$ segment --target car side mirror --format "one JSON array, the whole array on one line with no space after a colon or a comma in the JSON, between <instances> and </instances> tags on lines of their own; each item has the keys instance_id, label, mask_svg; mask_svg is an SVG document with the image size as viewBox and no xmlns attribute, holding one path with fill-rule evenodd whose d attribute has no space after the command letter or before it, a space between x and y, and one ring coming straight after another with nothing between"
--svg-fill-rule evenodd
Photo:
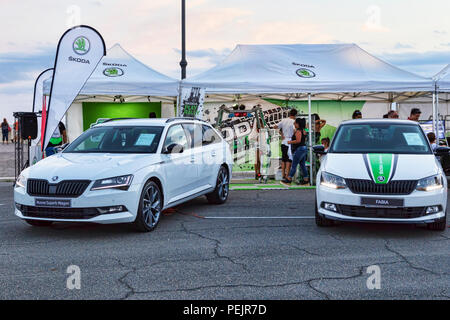
<instances>
[{"instance_id":1,"label":"car side mirror","mask_svg":"<svg viewBox=\"0 0 450 320\"><path fill-rule=\"evenodd\" d=\"M325 151L325 147L322 145L315 145L317 146L313 146L313 152L317 154L322 155L328 153Z\"/></svg>"},{"instance_id":2,"label":"car side mirror","mask_svg":"<svg viewBox=\"0 0 450 320\"><path fill-rule=\"evenodd\" d=\"M58 153L63 151L69 144L70 143L66 143L62 145L61 145L57 147L56 147L58 151Z\"/></svg>"},{"instance_id":3,"label":"car side mirror","mask_svg":"<svg viewBox=\"0 0 450 320\"><path fill-rule=\"evenodd\" d=\"M164 154L179 153L183 153L183 146L179 144L174 143L172 144L171 144L164 149L162 153Z\"/></svg>"},{"instance_id":4,"label":"car side mirror","mask_svg":"<svg viewBox=\"0 0 450 320\"><path fill-rule=\"evenodd\" d=\"M445 147L441 146L442 147L438 147L434 150L434 154L437 156L444 156L449 154L450 153L450 149L449 147Z\"/></svg>"}]
</instances>

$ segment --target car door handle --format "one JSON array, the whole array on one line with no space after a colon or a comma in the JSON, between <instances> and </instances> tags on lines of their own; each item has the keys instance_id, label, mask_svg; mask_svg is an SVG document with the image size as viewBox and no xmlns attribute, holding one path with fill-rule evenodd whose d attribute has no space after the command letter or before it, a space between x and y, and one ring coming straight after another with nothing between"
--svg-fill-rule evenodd
<instances>
[{"instance_id":1,"label":"car door handle","mask_svg":"<svg viewBox=\"0 0 450 320\"><path fill-rule=\"evenodd\" d=\"M193 155L190 160L191 163L194 163L195 162L195 158Z\"/></svg>"},{"instance_id":2,"label":"car door handle","mask_svg":"<svg viewBox=\"0 0 450 320\"><path fill-rule=\"evenodd\" d=\"M212 157L215 157L216 155L216 151L212 151L211 154Z\"/></svg>"}]
</instances>

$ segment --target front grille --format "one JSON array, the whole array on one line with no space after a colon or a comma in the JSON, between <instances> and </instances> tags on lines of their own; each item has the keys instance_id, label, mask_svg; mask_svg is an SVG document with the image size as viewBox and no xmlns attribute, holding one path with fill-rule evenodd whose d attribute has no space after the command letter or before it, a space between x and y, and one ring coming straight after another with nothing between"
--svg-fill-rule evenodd
<instances>
[{"instance_id":1,"label":"front grille","mask_svg":"<svg viewBox=\"0 0 450 320\"><path fill-rule=\"evenodd\" d=\"M87 188L91 181L87 180L65 180L60 182L56 184L50 184L47 180L35 179L29 179L27 182L27 193L32 196L46 196L77 197L81 195Z\"/></svg>"},{"instance_id":2,"label":"front grille","mask_svg":"<svg viewBox=\"0 0 450 320\"><path fill-rule=\"evenodd\" d=\"M22 205L19 209L25 217L45 218L64 219L88 219L101 215L96 208L52 208L42 207L26 206Z\"/></svg>"},{"instance_id":3,"label":"front grille","mask_svg":"<svg viewBox=\"0 0 450 320\"><path fill-rule=\"evenodd\" d=\"M386 184L377 184L370 180L352 179L345 179L346 183L349 188L353 193L360 194L374 194L397 195L407 195L413 192L417 184L417 180L393 180Z\"/></svg>"},{"instance_id":4,"label":"front grille","mask_svg":"<svg viewBox=\"0 0 450 320\"><path fill-rule=\"evenodd\" d=\"M376 208L360 206L340 205L338 207L339 213L346 216L366 218L390 218L405 219L416 218L421 217L426 215L425 207L415 207L393 208Z\"/></svg>"}]
</instances>

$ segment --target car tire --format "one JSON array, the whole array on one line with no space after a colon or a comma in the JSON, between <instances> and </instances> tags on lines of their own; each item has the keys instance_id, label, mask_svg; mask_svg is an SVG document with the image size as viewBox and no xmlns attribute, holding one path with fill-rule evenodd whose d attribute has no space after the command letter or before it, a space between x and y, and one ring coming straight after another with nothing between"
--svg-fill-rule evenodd
<instances>
[{"instance_id":1,"label":"car tire","mask_svg":"<svg viewBox=\"0 0 450 320\"><path fill-rule=\"evenodd\" d=\"M321 216L318 211L317 200L316 198L315 201L315 221L317 226L320 227L330 227L334 225L334 221Z\"/></svg>"},{"instance_id":2,"label":"car tire","mask_svg":"<svg viewBox=\"0 0 450 320\"><path fill-rule=\"evenodd\" d=\"M35 220L28 220L27 218L26 223L27 223L32 226L43 227L47 227L52 225L53 223L53 221Z\"/></svg>"},{"instance_id":3,"label":"car tire","mask_svg":"<svg viewBox=\"0 0 450 320\"><path fill-rule=\"evenodd\" d=\"M161 216L163 201L162 193L158 185L153 181L148 181L144 186L141 195L139 203L138 212L134 224L137 230L141 232L149 232L154 230L158 224Z\"/></svg>"},{"instance_id":4,"label":"car tire","mask_svg":"<svg viewBox=\"0 0 450 320\"><path fill-rule=\"evenodd\" d=\"M427 228L430 230L437 231L442 231L446 230L447 226L447 218L446 220L447 215L447 213L444 218L440 220L433 223L431 223L427 224Z\"/></svg>"},{"instance_id":5,"label":"car tire","mask_svg":"<svg viewBox=\"0 0 450 320\"><path fill-rule=\"evenodd\" d=\"M218 173L216 181L216 186L213 192L206 194L207 201L211 204L222 204L226 202L228 197L229 191L229 174L227 169L225 166L221 166Z\"/></svg>"}]
</instances>

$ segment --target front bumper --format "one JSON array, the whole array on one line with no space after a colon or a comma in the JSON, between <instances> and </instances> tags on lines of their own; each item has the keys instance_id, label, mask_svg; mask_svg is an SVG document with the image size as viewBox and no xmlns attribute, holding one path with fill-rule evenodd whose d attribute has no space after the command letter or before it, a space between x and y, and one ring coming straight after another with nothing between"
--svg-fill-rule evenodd
<instances>
[{"instance_id":1,"label":"front bumper","mask_svg":"<svg viewBox=\"0 0 450 320\"><path fill-rule=\"evenodd\" d=\"M333 189L320 185L316 189L317 205L318 211L320 215L328 219L344 221L365 222L392 223L399 223L422 224L435 222L445 217L447 204L447 192L446 188L430 192L414 191L408 195L388 195L376 194L378 195L355 194L348 189ZM361 197L379 199L404 199L404 208L412 209L421 207L425 208L429 206L441 206L442 210L435 213L409 218L390 217L386 214L382 217L366 217L357 215L353 216L340 212L339 206L351 206L355 208L362 207L361 202ZM322 202L336 204L338 208L338 212L325 209L321 206ZM382 207L378 207L384 213L389 211ZM376 207L367 207L371 209Z\"/></svg>"},{"instance_id":2,"label":"front bumper","mask_svg":"<svg viewBox=\"0 0 450 320\"><path fill-rule=\"evenodd\" d=\"M35 199L64 199L60 197L43 196L35 197L27 194L25 188L19 187L14 187L14 200L16 204L15 215L22 219L33 220L53 221L58 222L82 222L106 224L119 223L128 223L134 221L137 213L141 188L141 184L132 184L127 191L112 189L90 191L90 186L81 196L74 198L63 198L71 200L71 206L74 212L82 209L91 210L97 208L117 206L121 205L126 207L127 211L115 213L99 214L90 218L75 218L70 209L65 208L64 210L69 211L66 218L60 215L57 218L53 217L48 217L28 216L18 208L21 206L35 207ZM42 207L37 207L41 210L45 209Z\"/></svg>"}]
</instances>

